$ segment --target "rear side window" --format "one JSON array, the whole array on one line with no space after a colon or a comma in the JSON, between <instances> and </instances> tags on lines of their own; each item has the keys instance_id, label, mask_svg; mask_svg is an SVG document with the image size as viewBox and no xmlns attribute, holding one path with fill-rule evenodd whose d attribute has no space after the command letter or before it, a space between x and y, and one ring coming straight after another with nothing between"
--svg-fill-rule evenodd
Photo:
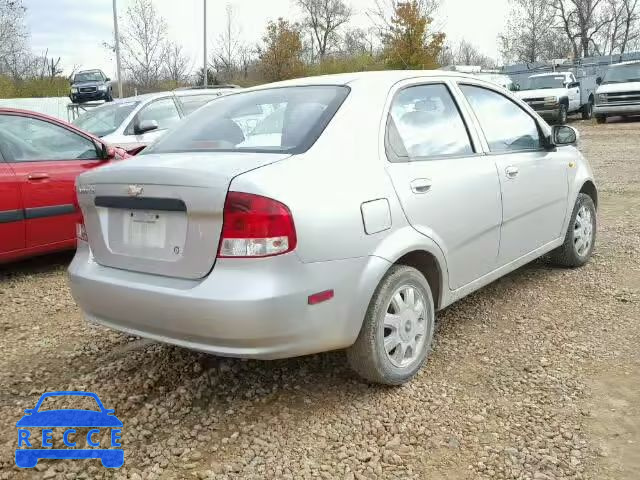
<instances>
[{"instance_id":1,"label":"rear side window","mask_svg":"<svg viewBox=\"0 0 640 480\"><path fill-rule=\"evenodd\" d=\"M516 104L501 94L485 88L468 85L460 85L461 90L469 102L479 122L489 146L490 152L502 152L540 149L541 144L538 127L534 119Z\"/></svg>"},{"instance_id":2,"label":"rear side window","mask_svg":"<svg viewBox=\"0 0 640 480\"><path fill-rule=\"evenodd\" d=\"M387 143L398 157L432 157L469 155L474 153L468 133L459 111L447 87L443 84L430 84L406 88L400 91L393 101L388 121Z\"/></svg>"},{"instance_id":3,"label":"rear side window","mask_svg":"<svg viewBox=\"0 0 640 480\"><path fill-rule=\"evenodd\" d=\"M185 119L182 123L150 147L144 150L142 154L205 151L238 151L299 153L307 150L315 142L350 92L347 86L304 86L275 88L243 92L224 96L204 106Z\"/></svg>"},{"instance_id":4,"label":"rear side window","mask_svg":"<svg viewBox=\"0 0 640 480\"><path fill-rule=\"evenodd\" d=\"M202 106L221 95L219 94L201 94L197 95L183 96L178 97L183 111L185 115L189 115Z\"/></svg>"}]
</instances>

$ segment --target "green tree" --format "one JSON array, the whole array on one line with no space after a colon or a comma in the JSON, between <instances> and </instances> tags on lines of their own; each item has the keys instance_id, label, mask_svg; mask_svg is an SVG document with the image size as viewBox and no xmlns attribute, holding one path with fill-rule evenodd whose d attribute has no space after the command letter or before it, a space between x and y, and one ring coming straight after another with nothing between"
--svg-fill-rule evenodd
<instances>
[{"instance_id":1,"label":"green tree","mask_svg":"<svg viewBox=\"0 0 640 480\"><path fill-rule=\"evenodd\" d=\"M264 46L259 50L259 69L261 70L265 80L269 82L287 79L294 78L303 74L304 70L303 64L301 59L303 47L300 35L300 30L298 24L292 24L280 17L277 21L270 21L267 26L266 33L263 39Z\"/></svg>"},{"instance_id":2,"label":"green tree","mask_svg":"<svg viewBox=\"0 0 640 480\"><path fill-rule=\"evenodd\" d=\"M437 59L442 49L445 36L442 32L432 33L429 30L433 20L425 12L420 1L416 0L407 0L394 3L394 11L388 29L383 35L384 54L388 68L399 69L433 69L439 67Z\"/></svg>"}]
</instances>

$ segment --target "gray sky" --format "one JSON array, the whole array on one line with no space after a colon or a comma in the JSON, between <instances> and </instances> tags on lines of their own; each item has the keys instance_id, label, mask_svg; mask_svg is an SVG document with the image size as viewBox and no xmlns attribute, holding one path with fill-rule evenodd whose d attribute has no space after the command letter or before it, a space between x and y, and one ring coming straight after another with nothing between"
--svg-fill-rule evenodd
<instances>
[{"instance_id":1,"label":"gray sky","mask_svg":"<svg viewBox=\"0 0 640 480\"><path fill-rule=\"evenodd\" d=\"M43 53L48 47L50 56L62 58L63 66L67 72L75 65L85 68L101 68L109 75L115 75L115 63L101 43L112 40L113 32L111 0L23 0L27 10L27 20L31 35L31 43L35 53ZM497 36L503 28L508 8L508 0L443 0L436 20L450 40L456 42L463 38L475 44L484 54L497 58ZM267 21L281 16L290 20L297 20L301 15L292 0L208 0L208 47L210 51L223 27L226 3L231 4L245 41L255 43L261 39ZM171 38L181 43L194 62L194 66L199 67L202 61L202 0L152 0L167 21ZM349 0L356 13L353 23L359 26L369 25L366 11L374 7L374 0ZM127 6L130 0L117 0L121 25L125 20Z\"/></svg>"}]
</instances>

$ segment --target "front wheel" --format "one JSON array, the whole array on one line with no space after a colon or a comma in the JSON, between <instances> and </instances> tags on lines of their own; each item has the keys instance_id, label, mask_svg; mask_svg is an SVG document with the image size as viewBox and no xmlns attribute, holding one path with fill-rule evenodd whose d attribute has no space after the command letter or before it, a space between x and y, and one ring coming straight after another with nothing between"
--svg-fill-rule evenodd
<instances>
[{"instance_id":1,"label":"front wheel","mask_svg":"<svg viewBox=\"0 0 640 480\"><path fill-rule=\"evenodd\" d=\"M418 372L429 353L432 341L435 321L434 304L430 288L424 276L417 270L409 266L397 265L392 267L379 284L371 300L359 335L355 343L347 349L347 358L351 367L362 377L372 382L389 385L399 385L408 381Z\"/></svg>"},{"instance_id":2,"label":"front wheel","mask_svg":"<svg viewBox=\"0 0 640 480\"><path fill-rule=\"evenodd\" d=\"M583 105L582 112L582 119L585 120L589 120L592 118L593 114L593 102L591 99L587 104Z\"/></svg>"},{"instance_id":3,"label":"front wheel","mask_svg":"<svg viewBox=\"0 0 640 480\"><path fill-rule=\"evenodd\" d=\"M568 115L567 106L563 104L561 104L559 108L559 109L557 120L558 125L562 125L566 124Z\"/></svg>"},{"instance_id":4,"label":"front wheel","mask_svg":"<svg viewBox=\"0 0 640 480\"><path fill-rule=\"evenodd\" d=\"M595 205L591 197L583 193L579 193L576 201L565 237L564 243L559 247L551 252L551 258L554 263L560 266L569 267L580 267L587 263L592 254L595 243L597 225Z\"/></svg>"}]
</instances>

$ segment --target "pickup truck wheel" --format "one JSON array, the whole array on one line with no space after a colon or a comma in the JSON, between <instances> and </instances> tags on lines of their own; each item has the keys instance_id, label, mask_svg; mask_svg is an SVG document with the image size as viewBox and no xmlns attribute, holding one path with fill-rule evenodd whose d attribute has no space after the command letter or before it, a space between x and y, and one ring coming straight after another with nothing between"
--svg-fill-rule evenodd
<instances>
[{"instance_id":1,"label":"pickup truck wheel","mask_svg":"<svg viewBox=\"0 0 640 480\"><path fill-rule=\"evenodd\" d=\"M431 290L424 276L417 270L409 266L397 265L392 267L381 281L372 297L358 337L355 343L347 349L347 359L352 369L364 378L372 382L389 385L400 385L411 379L421 368L430 350L433 336L435 319L434 306Z\"/></svg>"},{"instance_id":2,"label":"pickup truck wheel","mask_svg":"<svg viewBox=\"0 0 640 480\"><path fill-rule=\"evenodd\" d=\"M567 267L580 267L587 263L592 254L595 243L597 222L595 206L591 197L580 192L577 197L567 231L565 237L564 243L559 247L551 252L551 258L554 263L560 266Z\"/></svg>"},{"instance_id":3,"label":"pickup truck wheel","mask_svg":"<svg viewBox=\"0 0 640 480\"><path fill-rule=\"evenodd\" d=\"M596 115L596 121L598 124L602 124L606 123L607 119L607 117L602 115Z\"/></svg>"},{"instance_id":4,"label":"pickup truck wheel","mask_svg":"<svg viewBox=\"0 0 640 480\"><path fill-rule=\"evenodd\" d=\"M589 99L589 102L582 107L582 119L585 120L589 120L592 118L593 114L593 101Z\"/></svg>"},{"instance_id":5,"label":"pickup truck wheel","mask_svg":"<svg viewBox=\"0 0 640 480\"><path fill-rule=\"evenodd\" d=\"M558 124L562 125L566 124L567 120L567 106L564 104L560 104L559 109L557 121Z\"/></svg>"}]
</instances>

